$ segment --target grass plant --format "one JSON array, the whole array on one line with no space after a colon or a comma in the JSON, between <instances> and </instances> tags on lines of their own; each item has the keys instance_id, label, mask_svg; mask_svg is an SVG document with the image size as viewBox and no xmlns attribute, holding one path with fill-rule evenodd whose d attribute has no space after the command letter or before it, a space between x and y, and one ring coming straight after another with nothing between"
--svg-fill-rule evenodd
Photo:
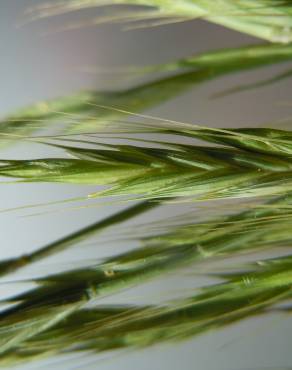
<instances>
[{"instance_id":1,"label":"grass plant","mask_svg":"<svg viewBox=\"0 0 292 370\"><path fill-rule=\"evenodd\" d=\"M37 142L60 151L60 156L0 161L0 176L7 182L45 182L67 183L79 185L96 185L96 193L88 194L87 201L109 196L114 202L119 196L126 205L125 209L41 247L34 252L0 262L1 279L72 247L85 247L77 243L94 237L92 242L97 248L102 242L97 236L108 228L113 233L115 227L167 202L181 205L181 201L199 205L208 200L211 208L208 217L200 217L197 210L185 216L153 223L118 228L114 238L135 244L125 252L114 253L101 260L93 260L85 266L28 279L34 286L27 290L0 300L3 305L0 315L0 367L10 367L54 356L76 352L96 354L106 351L146 348L153 345L184 340L253 316L278 311L291 311L277 305L291 300L292 260L289 250L292 242L292 131L267 128L213 128L151 117L140 113L165 102L198 85L223 76L290 61L292 57L291 30L292 1L260 0L221 1L193 0L167 1L153 0L69 0L40 5L32 10L31 16L39 18L81 9L119 4L112 16L99 18L92 22L115 21L133 22L134 27L200 18L277 43L211 51L161 65L141 68L141 74L159 74L150 80L119 91L88 91L46 102L41 102L19 111L2 120L0 124L1 144L29 141L33 145ZM179 274L186 268L195 276L202 273L217 280L212 284L188 291L185 297L156 304L100 305L101 299L170 274ZM264 81L227 91L233 93L277 82L292 75L288 70ZM270 258L267 251L276 251L286 247L286 256ZM229 268L211 269L212 263L222 260ZM249 261L235 263L232 259L243 255L249 257ZM48 135L39 135L47 125L55 133ZM221 201L231 202L236 211ZM267 253L266 257L256 257L262 251ZM127 9L123 5L135 5ZM128 201L140 201L129 205Z\"/></svg>"}]
</instances>

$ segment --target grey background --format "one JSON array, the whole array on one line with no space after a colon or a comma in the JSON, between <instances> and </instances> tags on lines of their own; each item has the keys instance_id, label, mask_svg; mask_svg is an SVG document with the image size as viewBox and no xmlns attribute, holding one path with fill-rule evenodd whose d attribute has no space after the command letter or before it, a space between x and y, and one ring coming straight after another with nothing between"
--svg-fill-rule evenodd
<instances>
[{"instance_id":1,"label":"grey background","mask_svg":"<svg viewBox=\"0 0 292 370\"><path fill-rule=\"evenodd\" d=\"M260 41L201 21L189 22L144 30L124 31L122 25L91 27L65 32L53 32L66 24L83 19L90 19L99 12L89 11L23 24L25 9L42 1L14 0L0 0L0 67L1 78L0 101L0 113L2 117L19 107L48 98L65 95L83 88L104 89L116 89L126 82L119 76L102 73L84 73L84 67L107 69L131 65L144 65L163 62L209 50L255 43ZM84 356L78 360L53 360L43 365L29 365L25 367L38 369L49 366L60 369L90 368L95 369L137 369L170 370L183 369L210 370L280 368L291 364L291 321L277 315L258 319L252 319L220 331L207 334L191 341L174 346L164 345L142 351L125 354L112 354L105 356L105 360ZM233 127L267 123L289 118L291 114L291 106L282 104L290 101L291 83L289 79L268 87L212 101L209 96L225 87L268 77L285 69L287 65L281 65L221 78L198 87L146 113L167 118L213 126ZM0 213L1 247L1 259L31 251L43 244L115 211L117 207L109 207L69 211L61 211L50 214L41 210L25 212ZM34 184L0 184L0 210L19 206L52 201L86 194L95 188L86 186ZM162 294L172 296L173 290L184 290L199 283L171 276L152 286L145 286L142 290L131 290L117 300L128 302L129 297L147 302ZM22 145L1 151L1 157L20 158L47 154L47 147ZM80 262L80 258L87 259L109 253L114 249L94 250L89 247L81 254L77 251L69 257L71 267ZM35 268L36 274L50 271L52 267L49 261ZM67 265L68 255L64 254L55 262L60 269ZM9 294L19 287L1 285L0 291ZM41 215L31 217L23 216L41 211ZM31 272L24 272L19 278L29 277Z\"/></svg>"}]
</instances>

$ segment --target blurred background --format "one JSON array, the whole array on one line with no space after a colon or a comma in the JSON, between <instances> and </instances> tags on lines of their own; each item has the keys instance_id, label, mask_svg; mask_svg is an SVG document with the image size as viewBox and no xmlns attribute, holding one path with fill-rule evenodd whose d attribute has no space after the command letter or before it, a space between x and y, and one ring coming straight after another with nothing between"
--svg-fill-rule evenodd
<instances>
[{"instance_id":1,"label":"blurred background","mask_svg":"<svg viewBox=\"0 0 292 370\"><path fill-rule=\"evenodd\" d=\"M211 50L263 43L255 39L200 20L144 29L127 30L125 25L110 24L66 30L66 26L82 22L87 23L102 10L90 10L28 22L27 9L40 4L42 0L0 0L0 64L1 68L0 113L3 118L17 109L38 101L61 96L88 89L112 91L137 84L142 77L129 73L118 73L117 70L134 66L145 66L173 61L180 58ZM42 365L36 364L22 368L31 369L52 366L57 369L146 369L160 370L193 369L199 370L288 369L292 359L290 348L292 324L283 316L271 315L263 318L250 319L223 330L207 334L190 341L173 346L164 345L142 351L104 356L100 358L82 357L50 360ZM199 85L151 110L147 114L180 121L216 127L260 126L264 124L289 125L292 110L291 99L291 80L287 78L268 86L215 99L214 95L230 87L268 78L287 69L287 62L279 65L227 76ZM66 211L66 205L59 208L58 212L49 213L41 208L31 209L24 214L20 211L0 212L1 248L1 258L16 256L34 250L40 246L116 211L120 205ZM94 187L56 184L12 184L2 183L0 191L0 211L33 204L50 202L85 195L94 190ZM191 281L183 277L170 276L150 286L127 292L120 298L116 296L113 302L126 302L134 297L146 303L160 295L188 289L205 281ZM80 263L80 258L88 260L115 252L117 247L108 245L96 251L93 247L78 251L71 255L58 256L57 267L61 269L70 262L70 266ZM48 149L42 145L22 144L1 150L1 158L30 158L48 154ZM43 273L51 271L53 262L49 260L37 268ZM1 289L2 294L11 294L14 288L4 285ZM21 278L29 278L30 273L23 271ZM169 212L162 209L155 213L160 215ZM151 214L148 219L157 217Z\"/></svg>"}]
</instances>

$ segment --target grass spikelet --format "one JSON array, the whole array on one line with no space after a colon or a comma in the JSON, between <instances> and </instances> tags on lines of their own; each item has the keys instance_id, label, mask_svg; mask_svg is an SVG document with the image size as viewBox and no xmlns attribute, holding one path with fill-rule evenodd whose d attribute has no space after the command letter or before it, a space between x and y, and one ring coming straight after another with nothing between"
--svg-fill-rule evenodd
<instances>
[{"instance_id":1,"label":"grass spikelet","mask_svg":"<svg viewBox=\"0 0 292 370\"><path fill-rule=\"evenodd\" d=\"M19 178L25 181L61 182L78 184L109 185L109 189L90 195L91 198L105 196L114 196L125 195L133 199L139 198L148 199L179 197L183 198L202 199L237 198L279 195L290 192L292 187L291 164L291 135L289 131L269 129L199 129L190 125L178 125L166 122L161 129L176 136L198 138L223 145L223 147L205 147L194 144L168 144L167 148L161 147L156 148L151 141L144 140L144 147L136 145L118 144L114 145L103 143L104 149L97 146L91 148L60 145L72 158L47 158L31 160L5 160L0 167L0 176Z\"/></svg>"},{"instance_id":2,"label":"grass spikelet","mask_svg":"<svg viewBox=\"0 0 292 370\"><path fill-rule=\"evenodd\" d=\"M225 282L204 288L194 296L158 306L134 306L118 307L112 306L74 312L67 320L24 341L12 352L8 352L0 357L2 364L11 366L23 361L29 361L53 355L71 352L88 351L97 353L110 350L134 348L143 348L166 341L180 341L216 328L222 327L244 318L269 312L269 310L273 305L291 297L291 256L278 259L265 261L247 271L236 274L228 274L224 276ZM52 341L52 337L57 339Z\"/></svg>"}]
</instances>

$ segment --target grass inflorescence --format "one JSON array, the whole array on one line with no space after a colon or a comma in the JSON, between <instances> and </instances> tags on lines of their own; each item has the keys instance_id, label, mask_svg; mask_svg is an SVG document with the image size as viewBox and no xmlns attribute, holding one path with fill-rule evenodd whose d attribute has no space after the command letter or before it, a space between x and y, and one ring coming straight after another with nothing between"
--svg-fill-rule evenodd
<instances>
[{"instance_id":1,"label":"grass inflorescence","mask_svg":"<svg viewBox=\"0 0 292 370\"><path fill-rule=\"evenodd\" d=\"M0 176L18 178L24 181L60 182L77 184L106 185L111 188L90 195L90 198L125 195L130 199L183 198L189 198L193 200L204 200L226 198L237 198L278 195L292 191L291 169L292 137L289 131L262 128L239 129L220 129L202 128L166 122L159 125L160 123L144 124L144 133L156 131L167 133L179 138L193 138L222 145L204 146L196 144L168 143L143 139L143 144L114 144L83 141L83 147L70 145L52 144L64 150L71 158L47 158L24 160L3 160L0 167ZM94 144L89 149L85 144ZM137 124L133 124L133 132ZM126 139L130 133L129 129Z\"/></svg>"},{"instance_id":2,"label":"grass inflorescence","mask_svg":"<svg viewBox=\"0 0 292 370\"><path fill-rule=\"evenodd\" d=\"M267 0L242 0L238 1L228 0L221 1L203 0L115 0L71 0L69 1L63 1L41 5L32 10L32 17L37 18L49 16L87 8L91 8L115 5L133 5L138 7L129 11L113 12L113 16L108 16L95 19L90 23L96 24L108 21L119 21L134 22L136 28L139 21L145 27L145 21L149 21L146 25L161 25L168 23L201 18L211 22L273 42L289 43L292 39L291 23L292 9L291 1ZM148 11L144 8L149 7ZM140 10L138 6L142 6Z\"/></svg>"},{"instance_id":3,"label":"grass inflorescence","mask_svg":"<svg viewBox=\"0 0 292 370\"><path fill-rule=\"evenodd\" d=\"M141 113L169 100L196 86L219 77L290 61L292 57L291 40L291 25L292 7L290 1L263 0L221 1L190 0L172 1L148 0L72 0L42 5L32 10L32 16L39 18L81 9L120 4L113 16L97 18L93 23L112 21L133 22L134 26L155 25L196 18L201 18L277 43L211 51L161 65L135 69L138 74L151 76L151 80L116 91L86 91L70 96L35 104L12 114L0 123L1 144L17 143L23 140L45 145L59 152L60 156L23 159L0 159L0 176L11 182L53 182L96 186L96 192L88 194L87 201L108 197L114 203L119 196L128 206L123 210L43 246L33 252L0 262L0 276L5 277L71 248L85 248L80 242L92 238L91 243L97 247L102 243L98 234L120 225L115 238L135 245L123 252L118 252L80 267L29 279L34 287L0 301L4 305L0 313L0 367L12 366L53 356L75 352L97 353L113 350L145 348L159 343L183 340L252 316L282 310L276 305L291 299L292 262L289 250L284 257L260 258L253 253L290 247L292 240L292 135L291 131L268 128L213 128L147 116ZM212 284L190 291L182 298L147 304L100 305L101 299L170 274L178 274L186 267L192 277L201 274L217 279ZM200 217L198 209L185 216L122 228L124 223L167 202L178 204L184 202L203 207L208 200L211 211L207 217ZM291 70L262 81L222 92L223 95L265 86L291 76ZM249 262L228 263L233 257L249 256ZM223 259L229 269L207 267ZM47 126L53 134L39 135ZM139 5L129 9L122 5Z\"/></svg>"},{"instance_id":4,"label":"grass inflorescence","mask_svg":"<svg viewBox=\"0 0 292 370\"><path fill-rule=\"evenodd\" d=\"M58 354L79 351L99 352L108 350L145 347L165 341L173 341L182 340L231 323L249 316L267 313L275 304L291 298L291 256L249 263L236 272L217 273L213 269L210 275L221 277L222 283L211 285L194 292L192 296L156 305L99 306L89 310L84 308L87 302L145 282L148 279L156 278L184 266L188 266L196 272L202 263L220 256L228 257L265 248L286 245L291 241L291 210L289 198L280 198L250 210L206 222L181 224L160 235L141 239L140 245L137 249L106 259L100 263L86 268L73 270L36 279L37 287L10 299L17 304L1 313L1 323L0 327L2 343L0 358L2 365L9 366ZM257 227L253 226L256 219Z\"/></svg>"},{"instance_id":5,"label":"grass inflorescence","mask_svg":"<svg viewBox=\"0 0 292 370\"><path fill-rule=\"evenodd\" d=\"M237 48L221 49L192 56L165 64L138 69L139 73L151 76L154 72L167 73L171 75L154 77L149 81L134 85L121 90L105 91L84 91L76 94L38 103L20 110L11 115L0 122L0 131L1 145L6 145L24 139L29 139L32 135L37 136L47 127L52 131L58 134L80 134L104 132L110 133L119 129L123 131L133 130L132 125L126 125L125 121L122 127L119 121L124 121L130 113L140 113L172 99L189 90L217 78L228 75L256 69L291 61L292 57L292 49L291 45L270 44L254 45ZM138 132L144 132L142 124L135 127ZM277 83L277 75L273 80L260 82ZM101 106L109 108L103 110Z\"/></svg>"}]
</instances>

